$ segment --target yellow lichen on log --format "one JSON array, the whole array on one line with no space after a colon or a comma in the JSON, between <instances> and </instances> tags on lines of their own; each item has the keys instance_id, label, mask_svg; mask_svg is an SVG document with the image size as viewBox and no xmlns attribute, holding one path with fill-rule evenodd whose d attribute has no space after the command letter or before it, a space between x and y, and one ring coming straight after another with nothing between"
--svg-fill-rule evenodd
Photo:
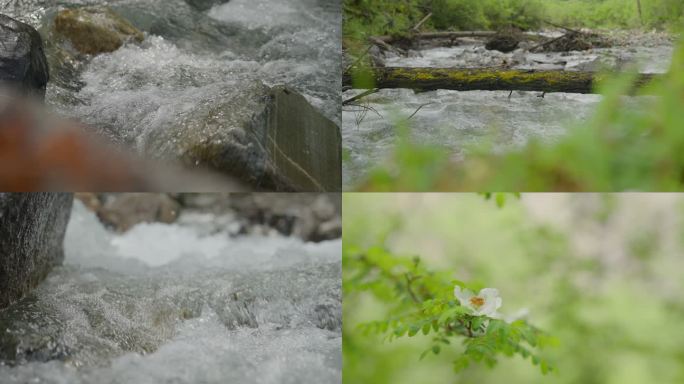
<instances>
[{"instance_id":1,"label":"yellow lichen on log","mask_svg":"<svg viewBox=\"0 0 684 384\"><path fill-rule=\"evenodd\" d=\"M593 72L581 72L557 70L518 70L483 68L471 69L449 68L387 68L373 68L374 80L373 84L368 84L368 88L403 88L419 90L433 90L442 89L463 91L476 90L534 91L542 92L593 93L602 76ZM642 74L637 77L635 87L641 87L653 81L659 75ZM351 76L346 75L344 79L344 85L348 86L352 85Z\"/></svg>"}]
</instances>

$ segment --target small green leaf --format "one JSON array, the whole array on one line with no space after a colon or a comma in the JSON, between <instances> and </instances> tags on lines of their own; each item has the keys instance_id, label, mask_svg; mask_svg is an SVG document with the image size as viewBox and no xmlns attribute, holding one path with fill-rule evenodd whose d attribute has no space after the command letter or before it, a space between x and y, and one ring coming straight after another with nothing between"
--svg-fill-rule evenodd
<instances>
[{"instance_id":1,"label":"small green leaf","mask_svg":"<svg viewBox=\"0 0 684 384\"><path fill-rule=\"evenodd\" d=\"M540 366L542 374L546 375L546 374L550 372L551 369L546 361L542 360Z\"/></svg>"},{"instance_id":2,"label":"small green leaf","mask_svg":"<svg viewBox=\"0 0 684 384\"><path fill-rule=\"evenodd\" d=\"M467 357L463 356L455 360L453 366L454 372L458 373L462 371L468 367L469 365L469 361Z\"/></svg>"},{"instance_id":3,"label":"small green leaf","mask_svg":"<svg viewBox=\"0 0 684 384\"><path fill-rule=\"evenodd\" d=\"M496 196L496 205L500 208L504 207L505 205L506 200L506 196L502 193L497 193Z\"/></svg>"},{"instance_id":4,"label":"small green leaf","mask_svg":"<svg viewBox=\"0 0 684 384\"><path fill-rule=\"evenodd\" d=\"M409 328L408 335L410 337L412 337L416 335L420 329L421 328L415 325L411 325Z\"/></svg>"},{"instance_id":5,"label":"small green leaf","mask_svg":"<svg viewBox=\"0 0 684 384\"><path fill-rule=\"evenodd\" d=\"M425 356L432 350L428 349L424 351L420 354L419 361L422 361L425 357Z\"/></svg>"}]
</instances>

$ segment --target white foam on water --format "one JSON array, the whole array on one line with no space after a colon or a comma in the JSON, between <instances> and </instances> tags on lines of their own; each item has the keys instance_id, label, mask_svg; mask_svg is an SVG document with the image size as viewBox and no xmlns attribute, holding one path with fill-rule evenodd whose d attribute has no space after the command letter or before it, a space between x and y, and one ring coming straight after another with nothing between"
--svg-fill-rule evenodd
<instances>
[{"instance_id":1,"label":"white foam on water","mask_svg":"<svg viewBox=\"0 0 684 384\"><path fill-rule=\"evenodd\" d=\"M305 12L296 1L260 0L232 0L224 4L213 7L209 12L209 16L218 20L238 23L242 24L251 29L260 28L273 28L284 25L300 23Z\"/></svg>"},{"instance_id":2,"label":"white foam on water","mask_svg":"<svg viewBox=\"0 0 684 384\"><path fill-rule=\"evenodd\" d=\"M211 214L192 215L174 224L138 224L126 233L118 234L105 229L92 212L76 200L65 239L65 266L56 268L31 296L10 311L0 312L0 321L8 326L8 335L16 335L20 341L16 366L0 365L0 383L121 383L125 382L146 383L340 383L341 377L341 240L316 244L279 236L251 236L232 238L228 232L194 225L211 220ZM232 215L219 216L222 228L229 228Z\"/></svg>"}]
</instances>

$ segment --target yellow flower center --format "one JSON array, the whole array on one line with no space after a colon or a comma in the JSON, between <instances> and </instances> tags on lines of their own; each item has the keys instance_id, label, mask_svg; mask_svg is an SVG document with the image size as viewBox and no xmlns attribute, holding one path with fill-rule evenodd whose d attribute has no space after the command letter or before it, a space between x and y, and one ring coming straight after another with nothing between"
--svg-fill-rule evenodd
<instances>
[{"instance_id":1,"label":"yellow flower center","mask_svg":"<svg viewBox=\"0 0 684 384\"><path fill-rule=\"evenodd\" d=\"M475 296L469 299L470 302L473 306L478 308L485 304L485 300L484 299L480 297Z\"/></svg>"}]
</instances>

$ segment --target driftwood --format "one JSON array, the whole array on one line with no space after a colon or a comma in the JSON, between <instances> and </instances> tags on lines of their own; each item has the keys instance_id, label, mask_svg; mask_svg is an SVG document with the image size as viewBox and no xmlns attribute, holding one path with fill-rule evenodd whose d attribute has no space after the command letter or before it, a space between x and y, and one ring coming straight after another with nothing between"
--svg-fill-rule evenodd
<instances>
[{"instance_id":1,"label":"driftwood","mask_svg":"<svg viewBox=\"0 0 684 384\"><path fill-rule=\"evenodd\" d=\"M384 43L391 44L398 42L405 41L406 39L413 40L449 39L468 38L491 38L498 34L496 31L455 31L453 32L430 32L413 34L405 37L385 35L383 36L373 36L371 41L378 42L380 41ZM522 35L525 39L534 40L539 40L541 36L534 33L523 33Z\"/></svg>"},{"instance_id":2,"label":"driftwood","mask_svg":"<svg viewBox=\"0 0 684 384\"><path fill-rule=\"evenodd\" d=\"M518 70L485 68L484 69L405 68L388 67L373 69L375 84L368 84L367 88L403 88L426 91L442 89L463 91L484 90L525 91L579 93L594 93L596 84L602 80L602 76L593 72L580 72L556 70ZM660 75L642 74L636 78L635 88L641 87L658 78ZM348 73L343 78L343 85L352 86L352 78Z\"/></svg>"}]
</instances>

